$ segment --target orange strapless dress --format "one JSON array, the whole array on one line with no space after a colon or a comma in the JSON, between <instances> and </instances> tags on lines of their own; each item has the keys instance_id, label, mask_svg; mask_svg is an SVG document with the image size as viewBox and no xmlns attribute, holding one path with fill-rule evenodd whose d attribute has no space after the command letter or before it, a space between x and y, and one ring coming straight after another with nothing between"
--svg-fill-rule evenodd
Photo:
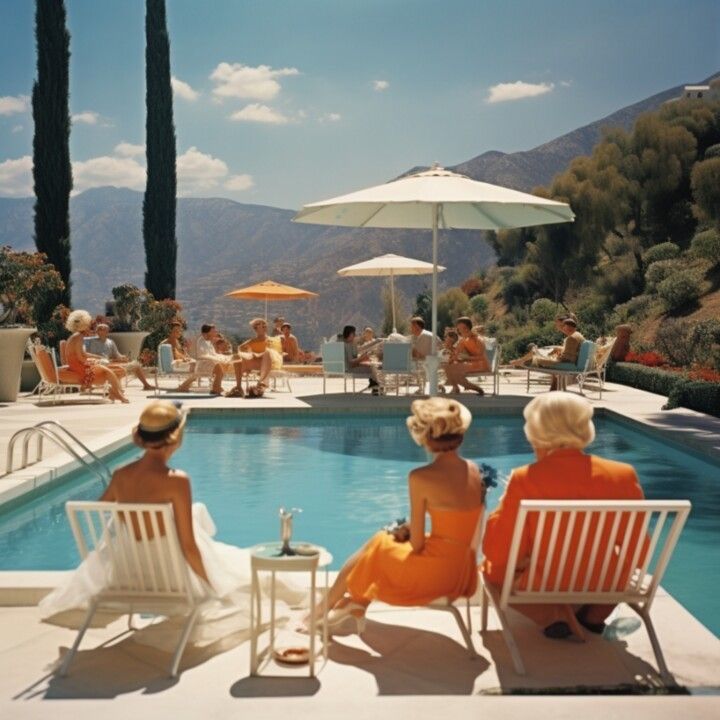
<instances>
[{"instance_id":1,"label":"orange strapless dress","mask_svg":"<svg viewBox=\"0 0 720 720\"><path fill-rule=\"evenodd\" d=\"M396 542L388 532L381 531L373 536L347 579L349 594L357 602L378 600L395 605L423 605L445 595L453 598L474 594L477 584L477 569L475 553L471 546L482 507L466 510L429 510L433 529L420 553L413 552L411 544Z\"/></svg>"},{"instance_id":2,"label":"orange strapless dress","mask_svg":"<svg viewBox=\"0 0 720 720\"><path fill-rule=\"evenodd\" d=\"M81 380L81 385L83 389L88 389L93 386L95 379L94 366L89 363L83 362L74 355L68 355L67 360L68 368L79 376Z\"/></svg>"}]
</instances>

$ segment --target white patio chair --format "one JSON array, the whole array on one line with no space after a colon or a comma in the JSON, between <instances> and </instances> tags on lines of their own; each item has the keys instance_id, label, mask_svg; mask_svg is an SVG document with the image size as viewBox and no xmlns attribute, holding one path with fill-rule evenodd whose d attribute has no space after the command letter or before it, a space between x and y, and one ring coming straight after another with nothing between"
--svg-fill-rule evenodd
<instances>
[{"instance_id":1,"label":"white patio chair","mask_svg":"<svg viewBox=\"0 0 720 720\"><path fill-rule=\"evenodd\" d=\"M378 381L382 392L386 394L388 389L393 388L390 381L394 378L394 384L398 397L401 382L404 380L407 394L409 391L410 381L418 382L418 372L416 364L412 357L412 345L408 342L385 342L383 346L382 368L378 373Z\"/></svg>"},{"instance_id":2,"label":"white patio chair","mask_svg":"<svg viewBox=\"0 0 720 720\"><path fill-rule=\"evenodd\" d=\"M133 613L146 613L165 616L182 614L187 616L170 667L170 676L176 677L181 657L200 610L210 599L197 595L192 586L188 566L180 548L171 504L151 504L96 502L67 502L66 509L71 527L82 560L94 551L99 553L105 575L103 589L91 600L88 611L72 647L62 662L59 674L65 675L95 612L102 608L128 613L130 628Z\"/></svg>"},{"instance_id":3,"label":"white patio chair","mask_svg":"<svg viewBox=\"0 0 720 720\"><path fill-rule=\"evenodd\" d=\"M82 378L67 367L58 365L55 351L40 344L28 342L27 349L40 375L40 384L32 391L42 397L50 397L55 405L68 398L68 393L72 393L75 399L78 393L92 394L92 387L85 390L82 387ZM100 388L104 399L108 391L108 383L100 383L94 386Z\"/></svg>"},{"instance_id":4,"label":"white patio chair","mask_svg":"<svg viewBox=\"0 0 720 720\"><path fill-rule=\"evenodd\" d=\"M347 371L345 360L345 343L340 341L332 341L321 344L321 350L323 373L323 394L326 394L326 379L333 377L342 377L344 382L344 392L347 392L347 381L348 377L352 377L352 382L353 392L355 392L355 375Z\"/></svg>"},{"instance_id":5,"label":"white patio chair","mask_svg":"<svg viewBox=\"0 0 720 720\"><path fill-rule=\"evenodd\" d=\"M625 602L643 619L651 642L661 677L666 681L673 682L664 659L658 638L649 614L655 596L691 507L690 501L599 501L522 500L514 529L505 579L502 588L483 582L481 605L481 631L487 630L488 598L496 611L517 673L524 676L525 668L505 612L514 604L561 604L567 606L589 604L613 605ZM514 587L515 572L526 559L517 557L522 536L532 531L527 518L535 514L536 526L527 578L522 587ZM541 546L545 547L544 557L540 557ZM600 542L606 536L605 546Z\"/></svg>"},{"instance_id":6,"label":"white patio chair","mask_svg":"<svg viewBox=\"0 0 720 720\"><path fill-rule=\"evenodd\" d=\"M188 369L183 369L173 366L173 353L171 344L163 343L158 346L157 355L157 371L155 375L156 390L154 394L158 395L160 391L159 380L161 377L168 378L177 378L185 380L192 378L199 381L202 377L210 377L210 374L197 371L197 367L193 372Z\"/></svg>"}]
</instances>

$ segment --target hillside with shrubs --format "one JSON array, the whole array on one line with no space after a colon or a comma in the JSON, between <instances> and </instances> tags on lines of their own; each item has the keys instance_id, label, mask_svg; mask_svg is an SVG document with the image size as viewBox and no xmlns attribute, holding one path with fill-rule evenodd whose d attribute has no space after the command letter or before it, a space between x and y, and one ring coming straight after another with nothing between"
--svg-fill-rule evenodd
<instances>
[{"instance_id":1,"label":"hillside with shrubs","mask_svg":"<svg viewBox=\"0 0 720 720\"><path fill-rule=\"evenodd\" d=\"M471 314L489 336L496 336L502 344L505 362L524 353L530 343L550 345L559 340L552 321L556 314L570 311L578 315L581 332L589 339L614 335L616 326L627 323L632 329L631 352L625 360L662 369L688 380L720 382L720 101L678 100L640 116L630 131L608 128L589 156L578 157L546 187L535 188L535 194L568 202L576 214L576 222L492 233L489 239L498 256L497 266L469 277L460 287L450 289L438 300L441 328L459 314ZM422 311L427 298L420 296L416 310Z\"/></svg>"}]
</instances>

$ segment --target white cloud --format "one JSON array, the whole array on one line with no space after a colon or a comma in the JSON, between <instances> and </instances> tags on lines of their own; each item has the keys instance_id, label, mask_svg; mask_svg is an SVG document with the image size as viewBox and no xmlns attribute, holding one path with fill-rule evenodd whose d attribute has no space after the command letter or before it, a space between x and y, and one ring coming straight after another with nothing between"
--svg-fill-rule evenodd
<instances>
[{"instance_id":1,"label":"white cloud","mask_svg":"<svg viewBox=\"0 0 720 720\"><path fill-rule=\"evenodd\" d=\"M271 100L279 94L281 87L278 78L294 76L299 75L299 70L295 68L288 68L274 69L266 65L262 65L255 67L247 66L240 63L231 64L226 62L221 62L211 74L210 78L216 85L212 92L219 101L225 98L233 98L264 100Z\"/></svg>"},{"instance_id":2,"label":"white cloud","mask_svg":"<svg viewBox=\"0 0 720 720\"><path fill-rule=\"evenodd\" d=\"M143 190L145 186L146 174L145 167L136 160L128 157L99 156L85 161L77 161L73 163L73 179L74 193L78 193L93 187L111 186L126 187L136 190Z\"/></svg>"},{"instance_id":3,"label":"white cloud","mask_svg":"<svg viewBox=\"0 0 720 720\"><path fill-rule=\"evenodd\" d=\"M501 83L490 87L486 101L491 104L517 100L542 95L552 91L554 87L554 83L528 83L521 81L517 81L512 83Z\"/></svg>"},{"instance_id":4,"label":"white cloud","mask_svg":"<svg viewBox=\"0 0 720 720\"><path fill-rule=\"evenodd\" d=\"M572 82L570 81L561 81L560 84L563 87L570 87L572 86Z\"/></svg>"},{"instance_id":5,"label":"white cloud","mask_svg":"<svg viewBox=\"0 0 720 720\"><path fill-rule=\"evenodd\" d=\"M319 118L319 122L323 123L328 122L339 122L342 118L341 114L332 112L330 113L325 113Z\"/></svg>"},{"instance_id":6,"label":"white cloud","mask_svg":"<svg viewBox=\"0 0 720 720\"><path fill-rule=\"evenodd\" d=\"M172 75L171 80L172 88L175 96L188 101L193 102L197 100L200 94L199 92L195 90L187 83Z\"/></svg>"},{"instance_id":7,"label":"white cloud","mask_svg":"<svg viewBox=\"0 0 720 720\"><path fill-rule=\"evenodd\" d=\"M14 159L8 159L0 163L0 196L11 197L27 197L33 195L33 189L32 170L33 164L31 156L27 155L20 158Z\"/></svg>"},{"instance_id":8,"label":"white cloud","mask_svg":"<svg viewBox=\"0 0 720 720\"><path fill-rule=\"evenodd\" d=\"M23 113L29 110L30 106L30 100L29 96L22 95L18 96L6 96L0 97L0 115L5 116L9 116L15 114Z\"/></svg>"},{"instance_id":9,"label":"white cloud","mask_svg":"<svg viewBox=\"0 0 720 720\"><path fill-rule=\"evenodd\" d=\"M281 125L291 122L291 119L278 111L266 105L256 103L252 103L233 113L228 117L232 120L243 122L252 122Z\"/></svg>"},{"instance_id":10,"label":"white cloud","mask_svg":"<svg viewBox=\"0 0 720 720\"><path fill-rule=\"evenodd\" d=\"M23 125L15 125L11 130L12 133L15 134L20 132L24 129Z\"/></svg>"},{"instance_id":11,"label":"white cloud","mask_svg":"<svg viewBox=\"0 0 720 720\"><path fill-rule=\"evenodd\" d=\"M224 183L224 187L229 190L236 191L243 191L249 189L254 186L254 181L251 175L247 174L242 174L238 175L231 175Z\"/></svg>"},{"instance_id":12,"label":"white cloud","mask_svg":"<svg viewBox=\"0 0 720 720\"><path fill-rule=\"evenodd\" d=\"M73 194L77 194L90 188L108 186L125 187L140 191L145 190L146 172L144 158L135 159L144 152L144 146L121 142L115 149L115 154L96 157L73 163ZM254 186L253 177L248 174L231 175L227 164L222 160L207 153L202 152L193 146L177 157L178 195L197 194L204 195L223 189L235 192L245 191ZM0 196L19 197L28 197L33 195L32 157L28 155L17 159L8 159L0 163Z\"/></svg>"},{"instance_id":13,"label":"white cloud","mask_svg":"<svg viewBox=\"0 0 720 720\"><path fill-rule=\"evenodd\" d=\"M145 145L141 144L134 144L126 142L122 142L115 146L114 150L116 154L125 157L135 157L145 154Z\"/></svg>"},{"instance_id":14,"label":"white cloud","mask_svg":"<svg viewBox=\"0 0 720 720\"><path fill-rule=\"evenodd\" d=\"M92 111L84 111L72 115L72 123L79 123L91 125L95 125L99 123L100 117L99 113Z\"/></svg>"},{"instance_id":15,"label":"white cloud","mask_svg":"<svg viewBox=\"0 0 720 720\"><path fill-rule=\"evenodd\" d=\"M373 80L373 86L374 90L378 92L382 92L388 89L390 85L389 81L383 80Z\"/></svg>"}]
</instances>

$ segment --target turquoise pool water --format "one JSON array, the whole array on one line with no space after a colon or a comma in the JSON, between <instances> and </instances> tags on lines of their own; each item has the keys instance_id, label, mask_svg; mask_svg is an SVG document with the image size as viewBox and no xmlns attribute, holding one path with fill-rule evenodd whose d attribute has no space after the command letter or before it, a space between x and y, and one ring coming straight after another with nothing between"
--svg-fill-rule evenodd
<instances>
[{"instance_id":1,"label":"turquoise pool water","mask_svg":"<svg viewBox=\"0 0 720 720\"><path fill-rule=\"evenodd\" d=\"M371 534L392 519L407 514L406 475L411 468L426 461L425 453L410 440L402 416L294 415L279 417L198 416L189 420L183 445L172 463L191 474L195 498L206 503L218 527L218 539L244 547L279 536L277 512L280 505L304 509L295 521L295 537L328 546L335 558L335 568ZM663 585L708 627L720 636L720 564L715 553L720 535L720 468L653 438L623 423L599 417L593 453L631 463L636 467L647 497L655 499L689 498L694 506ZM103 489L98 479L79 473L46 494L0 515L0 569L67 569L76 566L78 558L64 512L64 502L69 499L96 499ZM502 480L515 467L533 460L522 432L522 419L511 417L480 417L475 420L463 447L466 457L495 466ZM112 465L124 464L140 452L133 446L113 456ZM489 507L495 507L502 492L502 482L488 494Z\"/></svg>"}]
</instances>

